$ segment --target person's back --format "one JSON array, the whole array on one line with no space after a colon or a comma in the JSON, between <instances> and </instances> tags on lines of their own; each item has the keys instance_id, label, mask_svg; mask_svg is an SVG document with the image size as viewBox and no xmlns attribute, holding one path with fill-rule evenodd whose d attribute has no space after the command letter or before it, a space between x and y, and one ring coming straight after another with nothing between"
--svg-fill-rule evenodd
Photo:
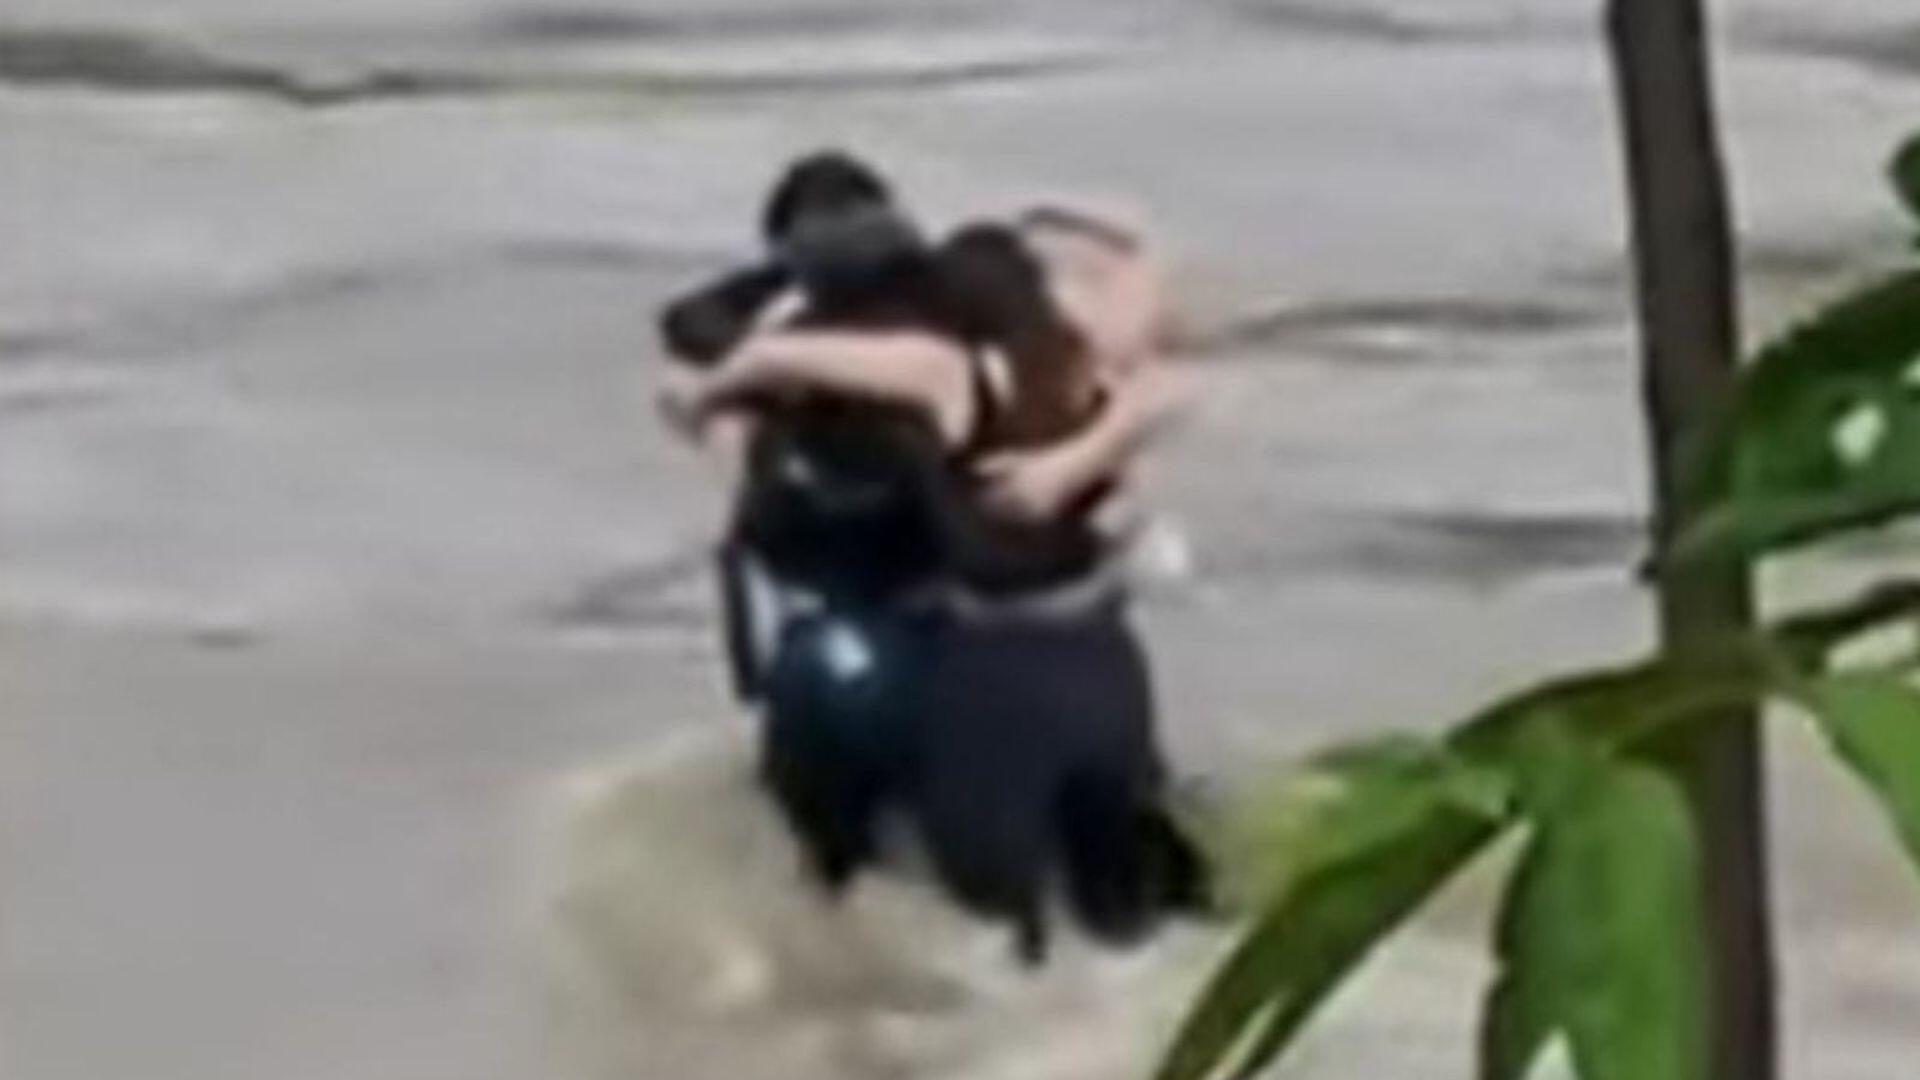
<instances>
[{"instance_id":1,"label":"person's back","mask_svg":"<svg viewBox=\"0 0 1920 1080\"><path fill-rule=\"evenodd\" d=\"M1039 447L1068 438L1091 422L1102 404L1086 341L1052 304L1045 269L1012 227L978 223L960 229L942 245L938 255L939 286L979 364L999 363L1004 370L990 373L970 452L979 455Z\"/></svg>"},{"instance_id":2,"label":"person's back","mask_svg":"<svg viewBox=\"0 0 1920 1080\"><path fill-rule=\"evenodd\" d=\"M869 600L887 596L915 577L947 576L989 596L1034 589L1086 572L1098 556L1098 539L1079 514L1051 522L1006 522L986 514L976 499L968 469L982 454L1056 440L1082 422L1098 399L1086 391L1079 340L1050 307L1042 270L1005 226L971 225L934 249L884 199L884 189L855 183L844 162L830 156L801 162L777 188L766 219L801 303L784 325L789 330L871 331L909 329L945 337L972 360L972 435L949 447L922 414L816 388L742 394L735 404L753 406L760 419L740 500L741 539L759 550L777 573L857 591ZM744 336L751 312L724 308L742 283L765 285L745 272L673 304L661 322L670 347L698 338L707 352ZM805 199L810 184L822 188L820 199ZM772 303L773 293L763 290L752 302ZM731 338L713 328L732 325Z\"/></svg>"}]
</instances>

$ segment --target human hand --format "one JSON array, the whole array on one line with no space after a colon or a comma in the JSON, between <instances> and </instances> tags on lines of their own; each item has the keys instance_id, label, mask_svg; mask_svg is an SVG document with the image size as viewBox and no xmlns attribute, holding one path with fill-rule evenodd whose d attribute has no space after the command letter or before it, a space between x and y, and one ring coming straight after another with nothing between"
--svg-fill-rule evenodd
<instances>
[{"instance_id":1,"label":"human hand","mask_svg":"<svg viewBox=\"0 0 1920 1080\"><path fill-rule=\"evenodd\" d=\"M1036 450L1014 451L992 455L978 462L973 471L980 483L979 499L989 512L1011 520L1033 523L1048 521L1058 517L1081 491L1085 483L1077 458L1064 447L1053 447Z\"/></svg>"},{"instance_id":2,"label":"human hand","mask_svg":"<svg viewBox=\"0 0 1920 1080\"><path fill-rule=\"evenodd\" d=\"M655 396L655 407L660 416L670 429L688 441L697 443L701 441L710 413L705 383L698 375L671 375L658 389Z\"/></svg>"}]
</instances>

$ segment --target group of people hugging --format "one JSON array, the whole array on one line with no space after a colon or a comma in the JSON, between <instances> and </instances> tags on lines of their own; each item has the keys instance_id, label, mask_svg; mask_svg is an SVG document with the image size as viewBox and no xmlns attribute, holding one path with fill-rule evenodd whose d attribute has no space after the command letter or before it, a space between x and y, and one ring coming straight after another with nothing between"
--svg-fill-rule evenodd
<instances>
[{"instance_id":1,"label":"group of people hugging","mask_svg":"<svg viewBox=\"0 0 1920 1080\"><path fill-rule=\"evenodd\" d=\"M1160 360L1167 329L1162 280L1141 235L1101 216L1059 206L1034 207L1006 221L969 223L930 240L871 165L832 150L797 159L774 184L761 219L764 254L668 303L659 323L673 365L661 402L674 427L734 469L736 502L718 554L727 650L737 695L760 715L760 775L819 881L836 893L906 839L924 853L944 891L968 909L1010 926L1018 955L1033 963L1046 956L1050 911L1064 907L1094 939L1117 945L1141 940L1170 915L1203 912L1210 902L1207 863L1171 806L1147 662L1127 612L1125 552L1142 519L1130 494L1129 469L1139 450L1176 411L1185 388Z\"/></svg>"}]
</instances>

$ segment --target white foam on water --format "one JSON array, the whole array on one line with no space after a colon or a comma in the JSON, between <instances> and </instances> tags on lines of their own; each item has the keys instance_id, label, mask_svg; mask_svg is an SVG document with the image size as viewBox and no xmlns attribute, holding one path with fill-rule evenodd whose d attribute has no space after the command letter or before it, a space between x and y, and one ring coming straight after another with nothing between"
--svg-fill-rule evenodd
<instances>
[{"instance_id":1,"label":"white foam on water","mask_svg":"<svg viewBox=\"0 0 1920 1080\"><path fill-rule=\"evenodd\" d=\"M831 903L801 875L796 850L752 781L749 743L739 735L702 733L614 766L598 766L564 780L564 850L550 926L549 966L558 1039L571 1064L597 1076L848 1078L911 1076L1092 1078L1140 1067L1166 1029L1167 989L1189 980L1167 978L1206 954L1207 934L1178 930L1138 953L1103 955L1064 934L1057 957L1038 973L1017 966L1006 930L979 924L951 908L926 882L891 870L864 881L842 903Z\"/></svg>"}]
</instances>

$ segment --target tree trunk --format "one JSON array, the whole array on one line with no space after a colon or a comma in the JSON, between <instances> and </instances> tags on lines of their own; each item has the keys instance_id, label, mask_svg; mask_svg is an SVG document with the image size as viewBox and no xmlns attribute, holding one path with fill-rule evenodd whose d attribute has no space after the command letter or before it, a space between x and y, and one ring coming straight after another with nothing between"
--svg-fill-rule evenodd
<instances>
[{"instance_id":1,"label":"tree trunk","mask_svg":"<svg viewBox=\"0 0 1920 1080\"><path fill-rule=\"evenodd\" d=\"M1704 492L1680 481L1679 444L1684 434L1716 421L1732 403L1736 377L1737 336L1728 201L1716 133L1700 0L1610 0L1607 24L1625 152L1642 353L1642 389L1651 445L1654 543L1663 546L1690 508L1682 501ZM1760 733L1755 717L1737 712L1688 726L1663 756L1691 798L1705 861L1705 910L1708 933L1712 1074L1717 1080L1774 1080L1775 987L1769 926ZM1659 585L1659 623L1663 647L1682 658L1753 625L1753 603L1748 568L1733 564L1665 579Z\"/></svg>"}]
</instances>

